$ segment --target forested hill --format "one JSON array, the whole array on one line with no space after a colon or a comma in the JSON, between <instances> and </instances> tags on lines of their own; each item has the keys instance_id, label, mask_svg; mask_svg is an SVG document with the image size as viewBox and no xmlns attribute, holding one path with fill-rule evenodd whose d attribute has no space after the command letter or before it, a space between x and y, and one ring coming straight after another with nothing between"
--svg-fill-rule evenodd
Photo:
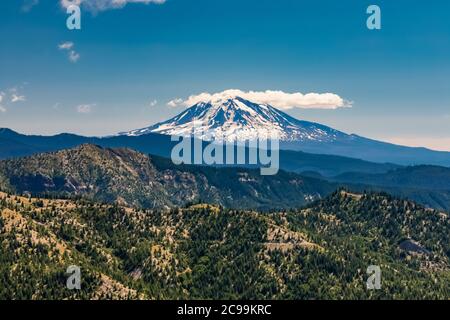
<instances>
[{"instance_id":1,"label":"forested hill","mask_svg":"<svg viewBox=\"0 0 450 320\"><path fill-rule=\"evenodd\" d=\"M50 153L44 153L22 158L0 161L0 188L19 194L28 193L35 195L51 194L56 197L67 196L82 196L93 200L147 208L161 208L182 206L188 203L204 202L222 205L229 208L241 208L264 209L298 207L330 194L337 188L337 184L282 171L274 176L261 176L259 170L242 168L221 168L194 166L175 166L168 160L153 157L128 149L112 149L91 145L82 145L76 148ZM163 161L169 164L162 166ZM157 167L154 162L160 163Z\"/></svg>"},{"instance_id":2,"label":"forested hill","mask_svg":"<svg viewBox=\"0 0 450 320\"><path fill-rule=\"evenodd\" d=\"M262 213L254 211L226 210L216 206L198 204L185 208L166 210L139 210L117 205L102 204L81 200L53 200L21 197L0 193L0 299L171 299L374 299L385 298L408 299L450 299L450 227L448 215L382 194L354 194L339 190L330 196L303 209ZM82 283L80 291L69 291L65 286L67 277L66 270L69 265L81 266ZM366 290L366 268L374 264L382 268L381 290Z\"/></svg>"}]
</instances>

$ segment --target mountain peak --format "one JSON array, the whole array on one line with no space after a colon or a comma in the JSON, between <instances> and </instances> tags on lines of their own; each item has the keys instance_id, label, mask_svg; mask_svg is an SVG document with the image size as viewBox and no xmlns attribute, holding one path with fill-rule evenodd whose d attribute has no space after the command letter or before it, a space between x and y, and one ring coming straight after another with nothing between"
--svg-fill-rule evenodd
<instances>
[{"instance_id":1,"label":"mountain peak","mask_svg":"<svg viewBox=\"0 0 450 320\"><path fill-rule=\"evenodd\" d=\"M0 135L3 136L11 136L18 135L18 133L13 130L12 130L8 128L0 128Z\"/></svg>"},{"instance_id":2,"label":"mountain peak","mask_svg":"<svg viewBox=\"0 0 450 320\"><path fill-rule=\"evenodd\" d=\"M93 144L87 143L83 143L85 144L82 144L73 148L73 150L78 151L95 151L97 152L102 150L104 149L100 146Z\"/></svg>"},{"instance_id":3,"label":"mountain peak","mask_svg":"<svg viewBox=\"0 0 450 320\"><path fill-rule=\"evenodd\" d=\"M89 157L98 159L101 158L106 158L117 157L121 158L134 159L145 160L149 158L148 156L144 154L129 148L110 148L104 147L94 144L89 143L85 143L70 149L61 150L55 153L65 156L69 154L74 155L79 155L85 157Z\"/></svg>"},{"instance_id":4,"label":"mountain peak","mask_svg":"<svg viewBox=\"0 0 450 320\"><path fill-rule=\"evenodd\" d=\"M138 136L150 133L155 133L188 137L193 136L205 140L209 140L244 141L253 140L263 137L276 137L282 141L310 141L331 142L341 137L348 137L344 133L316 123L298 120L268 104L260 104L249 101L241 97L232 89L219 95L215 95L195 104L178 115L168 120L143 129L133 130L119 135Z\"/></svg>"}]
</instances>

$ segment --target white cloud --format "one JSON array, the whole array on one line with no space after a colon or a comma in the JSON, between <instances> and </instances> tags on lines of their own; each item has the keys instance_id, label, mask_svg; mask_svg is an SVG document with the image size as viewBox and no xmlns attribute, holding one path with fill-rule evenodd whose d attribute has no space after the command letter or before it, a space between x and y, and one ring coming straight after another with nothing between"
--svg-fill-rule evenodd
<instances>
[{"instance_id":1,"label":"white cloud","mask_svg":"<svg viewBox=\"0 0 450 320\"><path fill-rule=\"evenodd\" d=\"M69 50L73 48L74 44L73 42L66 42L59 44L58 47L60 50Z\"/></svg>"},{"instance_id":2,"label":"white cloud","mask_svg":"<svg viewBox=\"0 0 450 320\"><path fill-rule=\"evenodd\" d=\"M59 50L68 51L68 58L70 62L75 63L80 59L80 54L73 49L75 45L73 44L75 43L71 42L67 41L69 42L64 42L58 45Z\"/></svg>"},{"instance_id":3,"label":"white cloud","mask_svg":"<svg viewBox=\"0 0 450 320\"><path fill-rule=\"evenodd\" d=\"M170 107L174 107L173 108L181 106L188 106L188 105L183 99L179 98L177 99L176 99L169 101L167 105Z\"/></svg>"},{"instance_id":4,"label":"white cloud","mask_svg":"<svg viewBox=\"0 0 450 320\"><path fill-rule=\"evenodd\" d=\"M158 101L156 100L152 100L151 102L150 100L149 107L153 107L157 105Z\"/></svg>"},{"instance_id":5,"label":"white cloud","mask_svg":"<svg viewBox=\"0 0 450 320\"><path fill-rule=\"evenodd\" d=\"M35 6L39 4L39 0L24 0L22 5L21 9L23 12L27 12L31 11L31 9Z\"/></svg>"},{"instance_id":6,"label":"white cloud","mask_svg":"<svg viewBox=\"0 0 450 320\"><path fill-rule=\"evenodd\" d=\"M95 104L81 104L83 105L78 105L76 108L77 112L83 114L88 114L92 112L93 107L95 107Z\"/></svg>"},{"instance_id":7,"label":"white cloud","mask_svg":"<svg viewBox=\"0 0 450 320\"><path fill-rule=\"evenodd\" d=\"M80 58L80 54L73 50L72 49L69 53L69 59L72 63L76 63L79 59Z\"/></svg>"},{"instance_id":8,"label":"white cloud","mask_svg":"<svg viewBox=\"0 0 450 320\"><path fill-rule=\"evenodd\" d=\"M26 101L26 99L25 95L22 95L18 92L24 87L20 86L18 87L14 87L7 89L4 91L0 91L0 105L1 109L0 112L5 112L7 111L6 107L13 103L22 102Z\"/></svg>"},{"instance_id":9,"label":"white cloud","mask_svg":"<svg viewBox=\"0 0 450 320\"><path fill-rule=\"evenodd\" d=\"M1 105L2 102L5 94L3 93L5 92L0 92L0 112L4 112L3 113L7 111L6 108Z\"/></svg>"},{"instance_id":10,"label":"white cloud","mask_svg":"<svg viewBox=\"0 0 450 320\"><path fill-rule=\"evenodd\" d=\"M213 94L207 93L203 93L196 95L192 95L185 100L181 99L177 99L173 100L168 103L168 107L191 106L199 102L212 101L238 97L257 103L270 105L280 109L285 110L296 108L305 109L334 109L346 107L351 107L351 102L345 100L338 95L333 93L311 93L303 94L299 92L291 93L286 93L282 91L276 91L270 90L258 92L256 91L251 91L245 92L240 90L233 89Z\"/></svg>"},{"instance_id":11,"label":"white cloud","mask_svg":"<svg viewBox=\"0 0 450 320\"><path fill-rule=\"evenodd\" d=\"M13 103L26 101L26 97L22 95L12 94L11 98L11 102Z\"/></svg>"},{"instance_id":12,"label":"white cloud","mask_svg":"<svg viewBox=\"0 0 450 320\"><path fill-rule=\"evenodd\" d=\"M63 8L67 8L71 5L76 5L81 6L86 9L92 12L104 11L111 9L119 9L124 7L128 4L135 3L144 4L148 4L152 3L157 4L162 4L166 2L166 0L60 0L60 3Z\"/></svg>"}]
</instances>

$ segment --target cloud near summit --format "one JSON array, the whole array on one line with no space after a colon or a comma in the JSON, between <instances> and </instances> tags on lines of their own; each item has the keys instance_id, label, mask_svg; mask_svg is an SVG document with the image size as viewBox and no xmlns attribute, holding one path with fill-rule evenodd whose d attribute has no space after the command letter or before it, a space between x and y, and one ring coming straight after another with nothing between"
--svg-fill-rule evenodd
<instances>
[{"instance_id":1,"label":"cloud near summit","mask_svg":"<svg viewBox=\"0 0 450 320\"><path fill-rule=\"evenodd\" d=\"M231 98L240 97L249 101L261 104L267 104L283 110L287 110L296 108L303 109L335 109L347 107L351 107L351 102L348 101L333 93L309 93L305 94L298 92L292 93L288 93L281 91L265 90L267 91L248 91L248 92L232 89L221 92L212 94L208 93L203 93L196 95L192 95L188 98L184 100L179 98L173 100L168 103L168 107L174 107L183 106L188 107L200 102L206 102Z\"/></svg>"}]
</instances>

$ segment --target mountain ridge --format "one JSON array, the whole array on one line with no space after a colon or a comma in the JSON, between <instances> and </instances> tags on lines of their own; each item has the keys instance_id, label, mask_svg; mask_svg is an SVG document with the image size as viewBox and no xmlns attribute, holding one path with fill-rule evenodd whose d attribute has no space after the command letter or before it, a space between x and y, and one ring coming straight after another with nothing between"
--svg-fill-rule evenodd
<instances>
[{"instance_id":1,"label":"mountain ridge","mask_svg":"<svg viewBox=\"0 0 450 320\"><path fill-rule=\"evenodd\" d=\"M133 150L124 148L114 149L88 144L84 144L75 148L55 152L38 154L23 158L0 161L0 182L3 181L3 187L18 193L69 195L80 195L100 201L115 202L149 208L181 206L187 203L202 200L232 208L286 208L300 206L331 193L337 187L332 183L282 171L275 176L260 176L259 170L244 168L220 168L197 166L175 166L168 160L149 156Z\"/></svg>"},{"instance_id":2,"label":"mountain ridge","mask_svg":"<svg viewBox=\"0 0 450 320\"><path fill-rule=\"evenodd\" d=\"M325 177L316 172L306 171L298 173L281 170L276 176L261 176L258 169L247 167L222 167L195 165L176 165L168 158L145 154L128 148L111 148L85 144L75 148L36 154L31 156L0 161L0 189L21 193L29 193L38 195L49 194L57 197L62 195L72 197L82 196L91 199L110 203L114 202L141 207L167 207L179 206L192 201L207 201L233 208L258 208L262 210L277 208L289 208L301 206L313 200L318 199L343 186L362 193L366 190L385 192L441 210L450 210L450 190L441 186L450 185L450 169L439 167L431 167L432 172L428 172L428 167L420 168L420 176L412 174L408 181L397 184L378 184L369 177L388 177L399 172L414 172L414 168L395 168L388 174L382 172L376 175L374 169L372 174L351 172L336 176ZM304 164L304 169L309 168L307 163L316 164L330 158L311 155ZM287 167L292 166L295 171L295 162L283 164ZM326 161L321 166L325 170L327 165ZM423 177L426 177L426 185L423 185Z\"/></svg>"}]
</instances>

